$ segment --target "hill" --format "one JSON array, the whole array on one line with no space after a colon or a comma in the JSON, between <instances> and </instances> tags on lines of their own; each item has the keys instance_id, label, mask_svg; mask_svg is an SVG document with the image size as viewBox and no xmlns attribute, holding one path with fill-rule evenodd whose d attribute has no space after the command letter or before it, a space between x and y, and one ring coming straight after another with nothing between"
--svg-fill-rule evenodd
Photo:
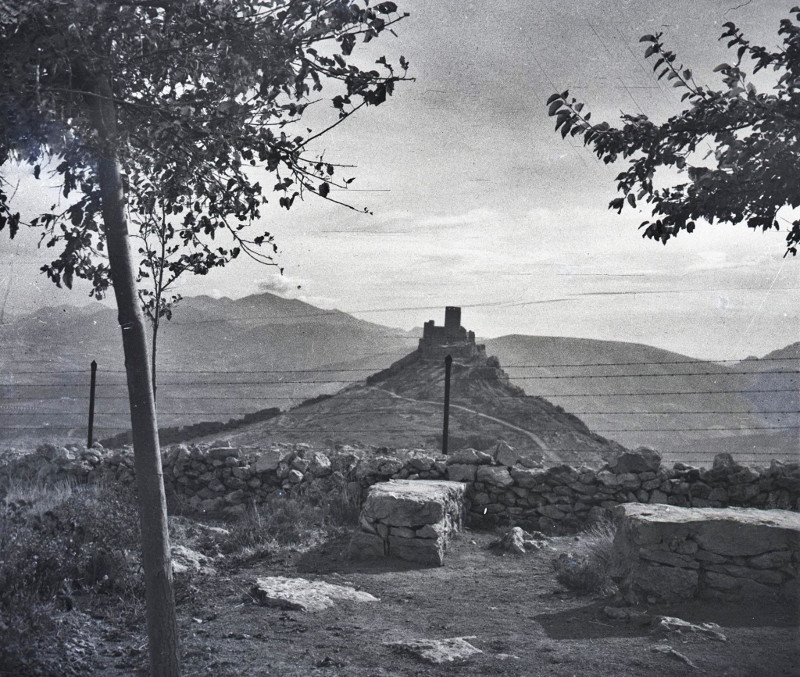
<instances>
[{"instance_id":1,"label":"hill","mask_svg":"<svg viewBox=\"0 0 800 677\"><path fill-rule=\"evenodd\" d=\"M766 463L772 458L797 459L800 452L800 399L797 392L798 343L760 358L752 358L739 363L718 363L699 361L679 354L639 344L582 339L512 335L486 341L487 350L499 357L513 381L531 394L540 395L581 417L590 428L627 446L649 445L661 450L666 459L699 464L709 462L717 452L733 453L741 462Z\"/></svg>"},{"instance_id":2,"label":"hill","mask_svg":"<svg viewBox=\"0 0 800 677\"><path fill-rule=\"evenodd\" d=\"M429 358L417 350L384 370L367 378L365 382L351 385L331 397L300 406L268 421L252 424L224 437L239 445L265 445L277 442L306 442L316 445L356 444L412 448L419 447L441 447L445 367L442 360ZM497 359L483 354L455 357L452 368L449 427L449 450L467 447L483 449L495 446L499 440L505 440L518 451L538 462L551 465L565 463L596 466L623 450L621 446L594 433L578 418L541 398L526 396L522 389L512 384Z\"/></svg>"}]
</instances>

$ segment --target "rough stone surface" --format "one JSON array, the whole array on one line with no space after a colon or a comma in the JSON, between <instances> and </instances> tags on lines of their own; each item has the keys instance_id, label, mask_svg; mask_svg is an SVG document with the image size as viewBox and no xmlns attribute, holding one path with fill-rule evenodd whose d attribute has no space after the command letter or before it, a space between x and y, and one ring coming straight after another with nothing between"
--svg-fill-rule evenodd
<instances>
[{"instance_id":1,"label":"rough stone surface","mask_svg":"<svg viewBox=\"0 0 800 677\"><path fill-rule=\"evenodd\" d=\"M475 638L471 636L434 640L429 639L388 642L384 644L396 651L411 654L422 660L434 664L450 663L467 659L482 652L466 640Z\"/></svg>"},{"instance_id":2,"label":"rough stone surface","mask_svg":"<svg viewBox=\"0 0 800 677\"><path fill-rule=\"evenodd\" d=\"M730 455L719 455L711 468L696 468L679 463L669 468L656 463L656 456L647 449L624 453L601 468L573 468L566 466L532 469L527 456L510 466L500 465L491 453L462 448L447 456L432 450L371 448L342 445L322 450L303 444L277 443L263 449L236 446L224 439L213 445L199 444L166 446L162 454L163 476L168 498L188 513L233 515L252 505L260 506L279 497L306 490L344 492L350 501L362 503L373 485L392 479L450 480L467 483L470 504L464 518L476 526L516 524L526 529L563 533L577 532L586 524L605 517L619 504L634 502L708 508L740 507L800 511L800 464L774 461L766 468L747 468L737 463ZM86 449L74 443L65 447L43 443L33 453L6 455L0 452L0 485L21 477L33 477L45 484L63 481L128 484L135 481L132 449ZM755 553L766 544L747 536L754 552L745 556L746 562L732 562L728 551L746 532L732 532L715 547L723 549L721 555L689 539L698 550L695 554L671 551L713 564L733 564L770 571L797 565L774 549ZM681 558L655 553L650 561L678 567ZM492 450L506 463L511 463L513 454L506 449L503 456ZM733 576L728 570L718 570L719 576Z\"/></svg>"},{"instance_id":3,"label":"rough stone surface","mask_svg":"<svg viewBox=\"0 0 800 677\"><path fill-rule=\"evenodd\" d=\"M171 561L173 574L178 575L188 573L194 573L206 575L212 575L216 573L211 558L186 546L173 544L170 548L171 554Z\"/></svg>"},{"instance_id":4,"label":"rough stone surface","mask_svg":"<svg viewBox=\"0 0 800 677\"><path fill-rule=\"evenodd\" d=\"M779 510L696 508L630 503L616 507L615 512L618 526L614 544L615 557L620 569L614 574L627 601L669 602L699 596L731 601L772 594L797 595L800 560L800 514Z\"/></svg>"},{"instance_id":5,"label":"rough stone surface","mask_svg":"<svg viewBox=\"0 0 800 677\"><path fill-rule=\"evenodd\" d=\"M278 576L258 578L251 589L252 596L261 604L285 609L309 612L320 611L331 607L338 601L367 602L374 602L379 600L370 594L347 586L335 585L320 581L313 581L301 578L291 578Z\"/></svg>"},{"instance_id":6,"label":"rough stone surface","mask_svg":"<svg viewBox=\"0 0 800 677\"><path fill-rule=\"evenodd\" d=\"M449 537L460 529L465 508L466 484L457 482L403 480L394 480L372 486L362 509L360 520L361 530L351 541L349 551L352 558L388 556L429 565L442 566Z\"/></svg>"},{"instance_id":7,"label":"rough stone surface","mask_svg":"<svg viewBox=\"0 0 800 677\"><path fill-rule=\"evenodd\" d=\"M363 508L363 514L369 521L378 521L391 526L419 527L428 524L436 524L442 520L450 507L463 501L465 490L464 484L453 482L398 480L374 485L371 489Z\"/></svg>"}]
</instances>

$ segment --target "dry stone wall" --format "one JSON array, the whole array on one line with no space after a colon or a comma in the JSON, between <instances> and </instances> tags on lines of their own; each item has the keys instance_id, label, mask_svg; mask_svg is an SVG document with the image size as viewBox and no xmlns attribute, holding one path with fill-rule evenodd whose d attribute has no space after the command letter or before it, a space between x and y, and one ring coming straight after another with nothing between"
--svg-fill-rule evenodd
<instances>
[{"instance_id":1,"label":"dry stone wall","mask_svg":"<svg viewBox=\"0 0 800 677\"><path fill-rule=\"evenodd\" d=\"M615 508L616 531L614 551L618 569L615 575L624 596L630 603L649 602L671 602L698 597L735 601L746 599L763 599L774 596L798 598L800 558L800 514L788 511L745 508L684 508L673 506L630 503Z\"/></svg>"},{"instance_id":2,"label":"dry stone wall","mask_svg":"<svg viewBox=\"0 0 800 677\"><path fill-rule=\"evenodd\" d=\"M658 454L648 448L626 453L600 469L562 465L548 468L533 467L533 463L503 442L487 452L464 448L446 456L427 450L362 449L345 446L323 452L306 445L274 445L267 449L234 447L223 441L208 445L172 445L163 452L164 479L171 504L189 512L223 513L241 511L277 492L288 494L312 487L345 491L362 502L370 486L393 479L447 480L466 483L469 508L466 521L474 525L513 524L550 533L575 531L588 521L608 514L616 505L628 503L666 504L681 507L752 507L800 511L800 464L773 462L766 468L741 467L728 455L719 455L708 470L677 464L670 468L662 467ZM134 476L132 451L41 445L35 453L0 459L0 480L26 475L46 480L73 477L80 481L133 482Z\"/></svg>"}]
</instances>

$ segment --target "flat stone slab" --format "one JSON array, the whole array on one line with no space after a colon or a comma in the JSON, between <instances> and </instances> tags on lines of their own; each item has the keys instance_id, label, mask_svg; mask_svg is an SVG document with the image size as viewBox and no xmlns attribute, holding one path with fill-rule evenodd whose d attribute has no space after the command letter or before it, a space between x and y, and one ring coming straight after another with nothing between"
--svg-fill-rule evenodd
<instances>
[{"instance_id":1,"label":"flat stone slab","mask_svg":"<svg viewBox=\"0 0 800 677\"><path fill-rule=\"evenodd\" d=\"M472 636L468 637L460 637L437 640L426 639L390 642L386 642L385 646L389 647L396 651L410 654L420 659L433 664L450 663L467 659L474 655L484 653L466 640L476 638Z\"/></svg>"},{"instance_id":2,"label":"flat stone slab","mask_svg":"<svg viewBox=\"0 0 800 677\"><path fill-rule=\"evenodd\" d=\"M800 513L781 510L763 510L751 508L688 508L657 504L628 503L618 506L614 512L627 523L635 543L643 545L661 540L664 534L677 535L690 531L699 548L725 556L753 556L784 549L788 541L800 548Z\"/></svg>"},{"instance_id":3,"label":"flat stone slab","mask_svg":"<svg viewBox=\"0 0 800 677\"><path fill-rule=\"evenodd\" d=\"M362 515L372 522L379 522L391 526L415 528L440 522L453 511L460 513L466 492L466 485L460 482L442 481L393 480L372 486L362 511Z\"/></svg>"},{"instance_id":4,"label":"flat stone slab","mask_svg":"<svg viewBox=\"0 0 800 677\"><path fill-rule=\"evenodd\" d=\"M322 611L333 606L337 601L374 602L379 600L371 594L346 586L331 584L321 581L313 581L301 578L277 577L259 577L251 589L251 594L257 599L260 604L291 610L310 612Z\"/></svg>"}]
</instances>

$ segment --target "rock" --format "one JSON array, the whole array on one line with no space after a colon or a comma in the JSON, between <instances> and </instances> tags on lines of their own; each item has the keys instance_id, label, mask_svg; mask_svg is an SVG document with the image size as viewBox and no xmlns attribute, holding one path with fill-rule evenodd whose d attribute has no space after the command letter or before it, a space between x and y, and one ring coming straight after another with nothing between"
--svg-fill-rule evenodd
<instances>
[{"instance_id":1,"label":"rock","mask_svg":"<svg viewBox=\"0 0 800 677\"><path fill-rule=\"evenodd\" d=\"M462 448L447 455L447 464L465 464L478 465L489 464L494 460L490 454L470 448Z\"/></svg>"},{"instance_id":2,"label":"rock","mask_svg":"<svg viewBox=\"0 0 800 677\"><path fill-rule=\"evenodd\" d=\"M653 622L652 632L655 634L666 634L691 635L700 636L723 642L727 641L726 637L720 630L720 626L715 623L709 622L698 624L694 624L676 617L662 616L657 616Z\"/></svg>"},{"instance_id":3,"label":"rock","mask_svg":"<svg viewBox=\"0 0 800 677\"><path fill-rule=\"evenodd\" d=\"M401 459L384 456L363 457L358 463L355 470L355 477L360 480L373 476L388 478L403 469L404 463Z\"/></svg>"},{"instance_id":4,"label":"rock","mask_svg":"<svg viewBox=\"0 0 800 677\"><path fill-rule=\"evenodd\" d=\"M221 460L233 456L238 457L240 452L238 448L234 448L229 440L216 440L211 446L208 451L209 455L212 459L217 459Z\"/></svg>"},{"instance_id":5,"label":"rock","mask_svg":"<svg viewBox=\"0 0 800 677\"><path fill-rule=\"evenodd\" d=\"M513 467L509 469L509 473L519 487L524 488L532 488L538 486L543 485L547 476L547 471L542 469L536 469L517 467Z\"/></svg>"},{"instance_id":6,"label":"rock","mask_svg":"<svg viewBox=\"0 0 800 677\"><path fill-rule=\"evenodd\" d=\"M348 557L355 560L383 557L388 556L388 543L380 535L362 530L353 535L350 541L348 549Z\"/></svg>"},{"instance_id":7,"label":"rock","mask_svg":"<svg viewBox=\"0 0 800 677\"><path fill-rule=\"evenodd\" d=\"M476 477L477 466L470 464L451 464L447 466L447 476L450 481L465 482L470 482L475 481Z\"/></svg>"},{"instance_id":8,"label":"rock","mask_svg":"<svg viewBox=\"0 0 800 677\"><path fill-rule=\"evenodd\" d=\"M719 471L734 472L742 468L729 453L718 453L714 458L712 468L715 471Z\"/></svg>"},{"instance_id":9,"label":"rock","mask_svg":"<svg viewBox=\"0 0 800 677\"><path fill-rule=\"evenodd\" d=\"M389 534L387 555L402 560L432 566L443 566L446 549L446 539L440 537L435 539L427 538L404 538Z\"/></svg>"},{"instance_id":10,"label":"rock","mask_svg":"<svg viewBox=\"0 0 800 677\"><path fill-rule=\"evenodd\" d=\"M313 581L301 578L292 578L277 576L258 578L250 590L251 594L259 604L291 610L310 612L320 611L332 607L338 601L367 602L380 601L370 594L351 587L331 584L321 581Z\"/></svg>"},{"instance_id":11,"label":"rock","mask_svg":"<svg viewBox=\"0 0 800 677\"><path fill-rule=\"evenodd\" d=\"M543 547L543 543L537 540L530 534L526 532L520 527L513 527L506 532L497 540L491 543L489 547L493 549L518 555L524 555L532 551L538 550Z\"/></svg>"},{"instance_id":12,"label":"rock","mask_svg":"<svg viewBox=\"0 0 800 677\"><path fill-rule=\"evenodd\" d=\"M474 639L474 635L469 637L460 637L437 640L426 639L405 641L387 642L383 644L395 651L411 654L420 659L436 665L464 660L482 652L466 640Z\"/></svg>"},{"instance_id":13,"label":"rock","mask_svg":"<svg viewBox=\"0 0 800 677\"><path fill-rule=\"evenodd\" d=\"M277 470L280 464L283 460L285 456L285 453L276 449L271 449L261 453L256 460L253 468L256 473L272 472Z\"/></svg>"},{"instance_id":14,"label":"rock","mask_svg":"<svg viewBox=\"0 0 800 677\"><path fill-rule=\"evenodd\" d=\"M303 473L296 469L291 469L288 474L286 479L293 484L298 484L302 482L304 477Z\"/></svg>"},{"instance_id":15,"label":"rock","mask_svg":"<svg viewBox=\"0 0 800 677\"><path fill-rule=\"evenodd\" d=\"M460 514L466 488L462 483L439 481L394 480L372 486L363 508L363 513L370 522L380 521L390 526L420 527L426 524L435 524L444 518L446 514L454 510Z\"/></svg>"},{"instance_id":16,"label":"rock","mask_svg":"<svg viewBox=\"0 0 800 677\"><path fill-rule=\"evenodd\" d=\"M212 575L216 573L215 569L211 566L212 560L205 555L192 549L182 545L172 545L170 548L171 556L172 570L174 575L180 575L189 573L193 573L205 575Z\"/></svg>"},{"instance_id":17,"label":"rock","mask_svg":"<svg viewBox=\"0 0 800 677\"><path fill-rule=\"evenodd\" d=\"M503 488L513 485L514 481L509 472L508 468L501 466L481 466L477 468L476 479L477 481Z\"/></svg>"},{"instance_id":18,"label":"rock","mask_svg":"<svg viewBox=\"0 0 800 677\"><path fill-rule=\"evenodd\" d=\"M309 460L307 471L314 477L324 477L330 475L332 472L332 464L330 459L324 454L317 452L315 452L309 455L308 462Z\"/></svg>"},{"instance_id":19,"label":"rock","mask_svg":"<svg viewBox=\"0 0 800 677\"><path fill-rule=\"evenodd\" d=\"M632 452L625 452L609 463L609 467L613 468L614 473L618 474L629 473L656 472L660 469L661 457L656 451L647 447L640 447Z\"/></svg>"},{"instance_id":20,"label":"rock","mask_svg":"<svg viewBox=\"0 0 800 677\"><path fill-rule=\"evenodd\" d=\"M504 441L499 442L494 451L494 457L497 463L503 466L515 466L521 459L521 454L514 449Z\"/></svg>"}]
</instances>

